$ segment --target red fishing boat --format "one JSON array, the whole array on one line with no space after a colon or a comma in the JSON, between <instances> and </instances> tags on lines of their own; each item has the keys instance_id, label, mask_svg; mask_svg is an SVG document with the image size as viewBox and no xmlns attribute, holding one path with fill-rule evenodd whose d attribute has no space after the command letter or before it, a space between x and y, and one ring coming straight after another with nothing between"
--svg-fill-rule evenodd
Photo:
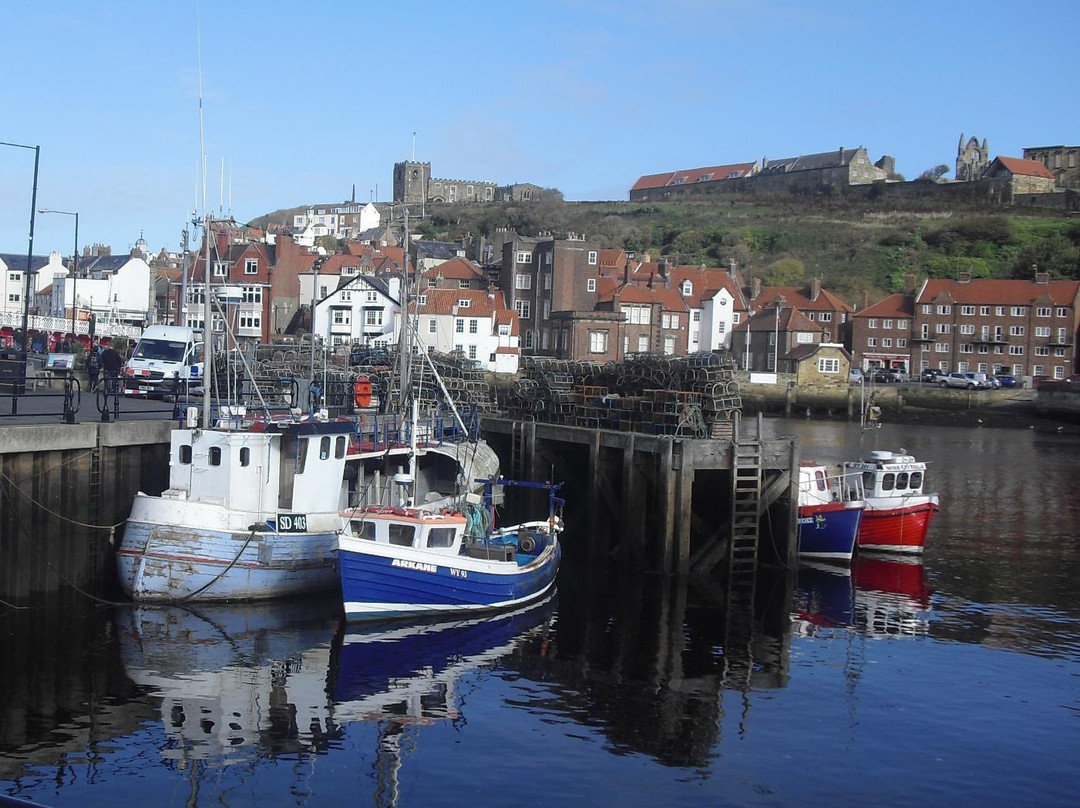
<instances>
[{"instance_id":1,"label":"red fishing boat","mask_svg":"<svg viewBox=\"0 0 1080 808\"><path fill-rule=\"evenodd\" d=\"M861 497L865 503L857 540L858 549L910 553L923 552L926 535L939 506L937 493L924 493L926 463L917 460L900 448L899 452L883 451L871 451L865 460L844 462L844 475L852 490L861 482Z\"/></svg>"}]
</instances>

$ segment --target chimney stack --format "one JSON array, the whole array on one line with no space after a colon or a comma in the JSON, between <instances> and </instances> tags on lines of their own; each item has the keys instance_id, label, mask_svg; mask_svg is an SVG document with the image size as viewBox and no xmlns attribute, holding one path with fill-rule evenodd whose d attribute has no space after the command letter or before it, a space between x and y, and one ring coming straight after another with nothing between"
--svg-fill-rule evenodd
<instances>
[{"instance_id":1,"label":"chimney stack","mask_svg":"<svg viewBox=\"0 0 1080 808\"><path fill-rule=\"evenodd\" d=\"M810 299L816 302L821 292L821 280L819 277L811 278L810 291Z\"/></svg>"}]
</instances>

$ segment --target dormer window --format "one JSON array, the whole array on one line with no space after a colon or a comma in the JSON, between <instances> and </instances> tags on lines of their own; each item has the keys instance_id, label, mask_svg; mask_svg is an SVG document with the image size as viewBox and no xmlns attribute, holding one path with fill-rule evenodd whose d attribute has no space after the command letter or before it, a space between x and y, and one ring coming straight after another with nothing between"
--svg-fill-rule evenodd
<instances>
[{"instance_id":1,"label":"dormer window","mask_svg":"<svg viewBox=\"0 0 1080 808\"><path fill-rule=\"evenodd\" d=\"M688 280L684 280L680 286L680 291L681 295L686 296L692 295L693 291L693 286L692 282Z\"/></svg>"},{"instance_id":2,"label":"dormer window","mask_svg":"<svg viewBox=\"0 0 1080 808\"><path fill-rule=\"evenodd\" d=\"M466 308L470 307L471 300L467 298L457 300L457 304L459 308Z\"/></svg>"}]
</instances>

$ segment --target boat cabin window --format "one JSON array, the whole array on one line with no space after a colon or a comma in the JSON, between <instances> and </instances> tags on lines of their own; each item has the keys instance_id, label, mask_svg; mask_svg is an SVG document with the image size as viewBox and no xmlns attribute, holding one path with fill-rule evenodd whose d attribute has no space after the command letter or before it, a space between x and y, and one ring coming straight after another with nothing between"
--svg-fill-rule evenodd
<instances>
[{"instance_id":1,"label":"boat cabin window","mask_svg":"<svg viewBox=\"0 0 1080 808\"><path fill-rule=\"evenodd\" d=\"M295 474L302 474L305 468L308 445L308 438L304 437L297 440L297 451L295 469Z\"/></svg>"},{"instance_id":2,"label":"boat cabin window","mask_svg":"<svg viewBox=\"0 0 1080 808\"><path fill-rule=\"evenodd\" d=\"M342 435L336 438L335 449L335 458L340 459L345 456L346 446L346 437Z\"/></svg>"},{"instance_id":3,"label":"boat cabin window","mask_svg":"<svg viewBox=\"0 0 1080 808\"><path fill-rule=\"evenodd\" d=\"M375 541L376 537L375 535L376 529L375 523L370 521L362 521L357 524L356 535L358 538L370 541Z\"/></svg>"},{"instance_id":4,"label":"boat cabin window","mask_svg":"<svg viewBox=\"0 0 1080 808\"><path fill-rule=\"evenodd\" d=\"M896 487L898 490L903 489L907 489L909 485L909 474L906 472L902 472L897 475Z\"/></svg>"},{"instance_id":5,"label":"boat cabin window","mask_svg":"<svg viewBox=\"0 0 1080 808\"><path fill-rule=\"evenodd\" d=\"M825 472L819 469L814 472L816 486L818 491L825 491L828 487Z\"/></svg>"},{"instance_id":6,"label":"boat cabin window","mask_svg":"<svg viewBox=\"0 0 1080 808\"><path fill-rule=\"evenodd\" d=\"M910 488L914 490L921 490L923 482L922 477L922 472L912 472L910 478Z\"/></svg>"},{"instance_id":7,"label":"boat cabin window","mask_svg":"<svg viewBox=\"0 0 1080 808\"><path fill-rule=\"evenodd\" d=\"M896 473L888 472L883 474L881 480L881 490L886 491L890 491L894 490Z\"/></svg>"},{"instance_id":8,"label":"boat cabin window","mask_svg":"<svg viewBox=\"0 0 1080 808\"><path fill-rule=\"evenodd\" d=\"M241 466L245 467L250 464L250 447L241 447L239 453L239 462Z\"/></svg>"},{"instance_id":9,"label":"boat cabin window","mask_svg":"<svg viewBox=\"0 0 1080 808\"><path fill-rule=\"evenodd\" d=\"M330 456L331 440L330 436L322 436L320 443L320 460L327 460Z\"/></svg>"},{"instance_id":10,"label":"boat cabin window","mask_svg":"<svg viewBox=\"0 0 1080 808\"><path fill-rule=\"evenodd\" d=\"M209 448L209 457L208 461L210 466L220 466L221 462L221 448L218 446L214 446Z\"/></svg>"},{"instance_id":11,"label":"boat cabin window","mask_svg":"<svg viewBox=\"0 0 1080 808\"><path fill-rule=\"evenodd\" d=\"M179 446L178 458L180 464L190 464L192 460L192 448L190 444L183 444Z\"/></svg>"},{"instance_id":12,"label":"boat cabin window","mask_svg":"<svg viewBox=\"0 0 1080 808\"><path fill-rule=\"evenodd\" d=\"M875 490L875 477L874 472L863 472L863 486L866 493L869 494Z\"/></svg>"},{"instance_id":13,"label":"boat cabin window","mask_svg":"<svg viewBox=\"0 0 1080 808\"><path fill-rule=\"evenodd\" d=\"M427 543L427 548L448 548L452 546L454 542L454 529L449 527L438 528L433 527L429 529Z\"/></svg>"},{"instance_id":14,"label":"boat cabin window","mask_svg":"<svg viewBox=\"0 0 1080 808\"><path fill-rule=\"evenodd\" d=\"M412 547L415 533L415 526L411 525L388 523L389 544L395 545Z\"/></svg>"}]
</instances>

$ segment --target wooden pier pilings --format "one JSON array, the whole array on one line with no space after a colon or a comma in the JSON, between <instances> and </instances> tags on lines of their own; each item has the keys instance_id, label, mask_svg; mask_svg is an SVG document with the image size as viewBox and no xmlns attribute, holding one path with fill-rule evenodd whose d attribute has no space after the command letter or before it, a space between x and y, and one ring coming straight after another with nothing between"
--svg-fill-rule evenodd
<instances>
[{"instance_id":1,"label":"wooden pier pilings","mask_svg":"<svg viewBox=\"0 0 1080 808\"><path fill-rule=\"evenodd\" d=\"M794 561L795 498L792 471L799 461L793 440L764 441L737 435L733 440L685 438L514 420L485 416L482 423L483 434L504 461L504 475L564 482L572 541L585 544L590 554L615 558L631 568L678 576L707 573L730 559L735 499L736 446L743 442L760 444L760 494L755 503L765 559L788 565Z\"/></svg>"}]
</instances>

